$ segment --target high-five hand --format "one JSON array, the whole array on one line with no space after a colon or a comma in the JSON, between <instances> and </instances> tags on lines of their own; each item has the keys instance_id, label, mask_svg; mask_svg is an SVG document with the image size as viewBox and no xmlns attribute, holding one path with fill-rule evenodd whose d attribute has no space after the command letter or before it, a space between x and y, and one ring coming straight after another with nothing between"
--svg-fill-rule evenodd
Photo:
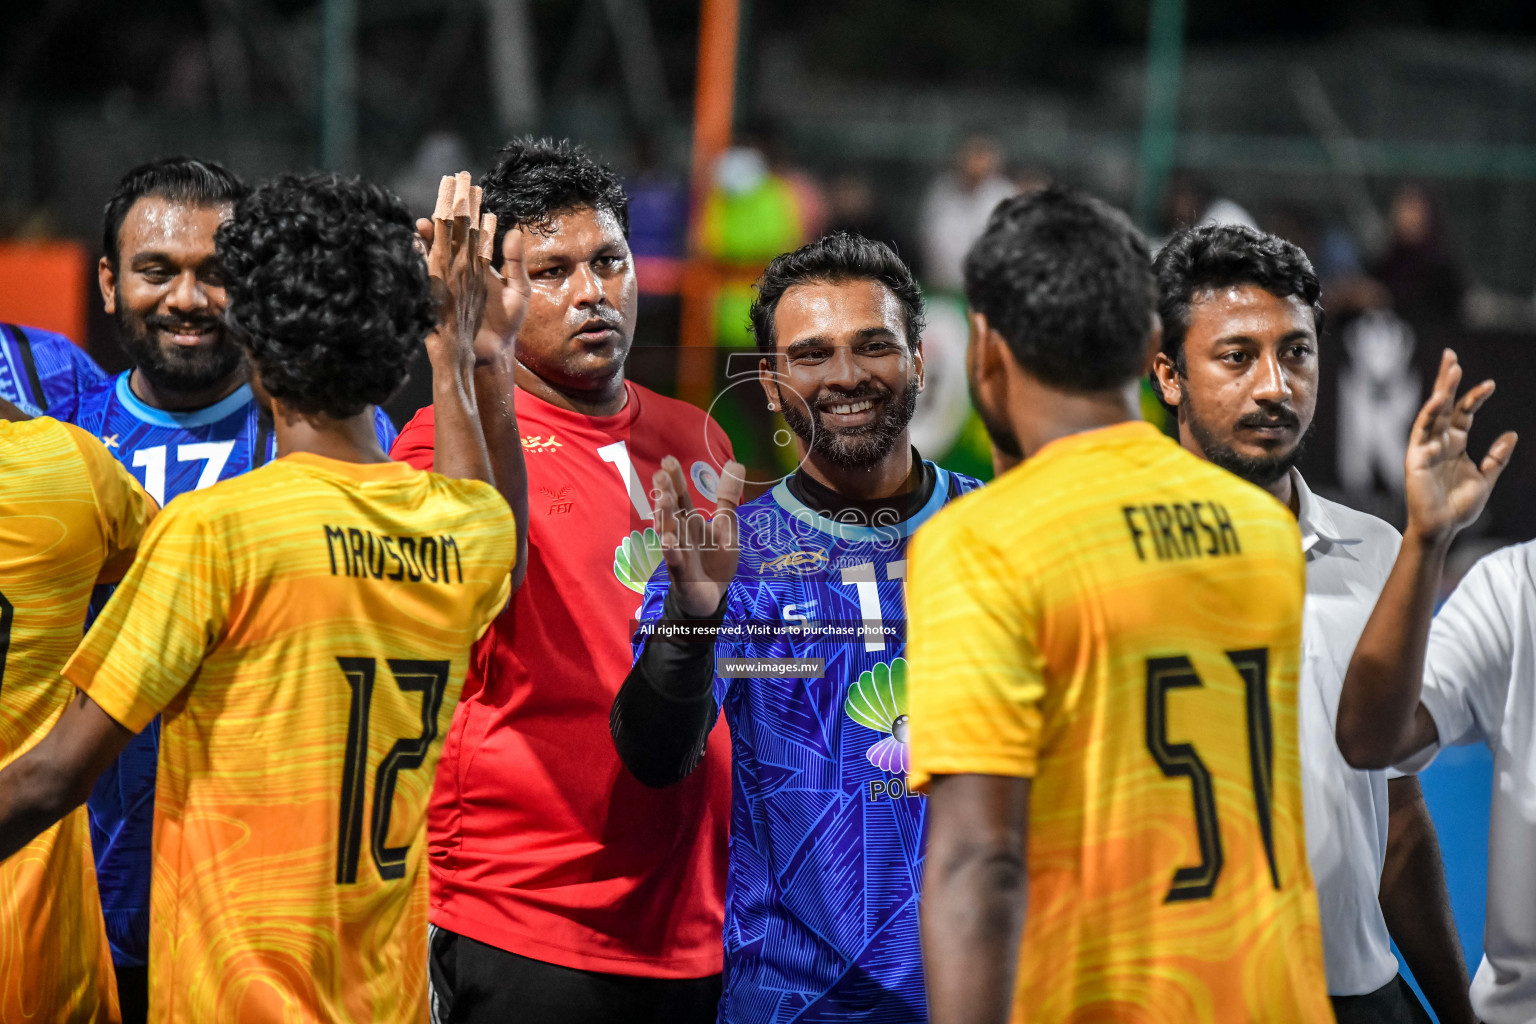
<instances>
[{"instance_id":1,"label":"high-five hand","mask_svg":"<svg viewBox=\"0 0 1536 1024\"><path fill-rule=\"evenodd\" d=\"M442 178L432 222L417 220L417 231L427 247L427 265L437 316L437 327L428 341L429 346L445 345L468 358L486 314L488 269L497 218L491 214L480 215L481 189L473 185L469 171Z\"/></svg>"},{"instance_id":2,"label":"high-five hand","mask_svg":"<svg viewBox=\"0 0 1536 1024\"><path fill-rule=\"evenodd\" d=\"M1446 349L1431 393L1412 426L1405 460L1408 531L1430 543L1445 543L1480 515L1497 480L1512 455L1517 438L1513 431L1502 434L1478 464L1467 455L1467 439L1476 413L1496 389L1493 380L1487 380L1468 390L1458 401L1455 394L1463 374L1454 352Z\"/></svg>"},{"instance_id":3,"label":"high-five hand","mask_svg":"<svg viewBox=\"0 0 1536 1024\"><path fill-rule=\"evenodd\" d=\"M684 612L697 617L708 615L717 607L736 572L739 556L739 538L736 512L744 487L744 467L736 461L727 462L721 472L714 516L708 518L692 505L684 472L677 458L667 455L653 478L656 519L661 537L662 552L673 588L677 590Z\"/></svg>"}]
</instances>

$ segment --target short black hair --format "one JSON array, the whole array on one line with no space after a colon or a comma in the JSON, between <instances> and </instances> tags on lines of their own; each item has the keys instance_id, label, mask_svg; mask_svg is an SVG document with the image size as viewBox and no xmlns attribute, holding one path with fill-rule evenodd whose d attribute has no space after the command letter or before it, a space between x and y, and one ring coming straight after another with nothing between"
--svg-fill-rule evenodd
<instances>
[{"instance_id":1,"label":"short black hair","mask_svg":"<svg viewBox=\"0 0 1536 1024\"><path fill-rule=\"evenodd\" d=\"M1145 239L1124 214L1092 196L1058 186L1004 200L995 208L981 237L972 245L963 264L967 302L1000 334L1021 367L1049 386L1075 392L1098 392L1118 387L1137 377L1143 369L1156 299L1149 248Z\"/></svg>"},{"instance_id":2,"label":"short black hair","mask_svg":"<svg viewBox=\"0 0 1536 1024\"><path fill-rule=\"evenodd\" d=\"M493 262L500 266L501 243L506 231L519 225L539 232L554 215L585 206L614 215L626 237L629 231L628 198L614 170L594 159L584 148L567 139L537 138L530 135L511 140L499 151L495 164L481 179L483 211L497 215L497 226Z\"/></svg>"},{"instance_id":3,"label":"short black hair","mask_svg":"<svg viewBox=\"0 0 1536 1024\"><path fill-rule=\"evenodd\" d=\"M114 268L118 265L121 227L134 203L143 197L152 196L193 205L235 204L249 194L250 188L236 175L217 162L180 156L160 159L140 165L127 172L119 181L104 209L103 254Z\"/></svg>"},{"instance_id":4,"label":"short black hair","mask_svg":"<svg viewBox=\"0 0 1536 1024\"><path fill-rule=\"evenodd\" d=\"M364 179L331 173L283 174L265 183L237 204L233 217L220 227L215 242L226 273L227 319L257 368L263 387L274 397L300 411L342 418L357 415L367 406L382 404L404 384L410 362L435 322L425 261L416 249L413 221L401 199Z\"/></svg>"},{"instance_id":5,"label":"short black hair","mask_svg":"<svg viewBox=\"0 0 1536 1024\"><path fill-rule=\"evenodd\" d=\"M1163 328L1162 349L1182 375L1185 368L1184 343L1189 326L1191 299L1199 292L1238 285L1255 285L1280 298L1299 297L1312 309L1315 333L1321 337L1324 319L1319 280L1304 250L1283 238L1242 225L1216 224L1187 228L1173 235L1153 262L1160 296L1158 306ZM1154 393L1161 396L1154 377Z\"/></svg>"},{"instance_id":6,"label":"short black hair","mask_svg":"<svg viewBox=\"0 0 1536 1024\"><path fill-rule=\"evenodd\" d=\"M760 352L771 354L776 351L775 320L776 307L786 291L793 286L808 283L839 283L857 280L870 280L883 284L902 305L904 331L908 348L915 351L925 325L925 308L922 293L910 269L888 245L851 232L837 231L774 258L756 282L756 294L750 308L750 323Z\"/></svg>"}]
</instances>

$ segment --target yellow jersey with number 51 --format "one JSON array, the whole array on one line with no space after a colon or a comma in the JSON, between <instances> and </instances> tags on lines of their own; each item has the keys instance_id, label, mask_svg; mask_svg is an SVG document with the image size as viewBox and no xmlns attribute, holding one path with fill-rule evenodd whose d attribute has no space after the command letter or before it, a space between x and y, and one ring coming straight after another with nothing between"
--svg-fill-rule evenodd
<instances>
[{"instance_id":1,"label":"yellow jersey with number 51","mask_svg":"<svg viewBox=\"0 0 1536 1024\"><path fill-rule=\"evenodd\" d=\"M916 534L908 557L910 730L914 785L938 775L983 774L1030 778L1027 913L1011 1019L1034 1024L1120 1020L1190 1024L1282 1024L1333 1019L1324 973L1317 899L1306 856L1297 730L1297 696L1305 571L1298 526L1289 511L1265 492L1189 453L1139 421L1078 434L1054 442L986 488L957 501Z\"/></svg>"},{"instance_id":2,"label":"yellow jersey with number 51","mask_svg":"<svg viewBox=\"0 0 1536 1024\"><path fill-rule=\"evenodd\" d=\"M155 812L151 893L150 1017L161 1022L282 1019L416 1021L426 1016L427 875L424 814L441 745L465 676L470 647L507 602L516 542L510 508L493 488L392 463L357 464L294 453L245 475L181 497L154 523L135 562L64 673L112 717L135 732L164 712Z\"/></svg>"}]
</instances>

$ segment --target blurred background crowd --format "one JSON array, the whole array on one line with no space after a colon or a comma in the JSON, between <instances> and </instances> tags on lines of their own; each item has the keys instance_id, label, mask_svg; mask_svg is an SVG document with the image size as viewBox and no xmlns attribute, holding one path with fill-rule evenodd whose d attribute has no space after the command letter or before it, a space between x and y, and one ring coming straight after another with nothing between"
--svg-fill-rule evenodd
<instances>
[{"instance_id":1,"label":"blurred background crowd","mask_svg":"<svg viewBox=\"0 0 1536 1024\"><path fill-rule=\"evenodd\" d=\"M359 172L392 186L416 211L429 212L441 173L485 169L499 143L520 132L573 136L625 173L642 306L631 376L712 408L750 465L769 468L784 454L765 412L730 381L757 368L745 322L751 282L769 258L833 228L890 241L917 269L930 303L924 343L930 380L913 436L922 453L968 473L990 474L987 445L965 394L961 259L999 198L1059 181L1090 190L1130 212L1154 244L1181 226L1212 221L1251 223L1303 245L1325 284L1324 391L1303 472L1317 490L1399 522L1403 441L1443 347L1456 348L1471 380L1496 377L1501 393L1480 419L1474 449L1507 427L1536 434L1536 3L1495 0L1293 0L1285 5L1173 0L386 0L41 0L0 6L0 318L68 333L111 371L126 364L94 289L102 204L121 172L144 159L180 153L221 160L252 182L283 169L322 167ZM1500 542L1536 537L1535 445L1527 443L1460 554L1460 565ZM1451 879L1477 893L1456 908L1474 960L1481 923L1481 880ZM425 372L390 412L402 418L426 401ZM1476 820L1448 825L1482 837Z\"/></svg>"},{"instance_id":2,"label":"blurred background crowd","mask_svg":"<svg viewBox=\"0 0 1536 1024\"><path fill-rule=\"evenodd\" d=\"M425 213L441 172L484 168L498 143L518 132L576 137L626 173L643 306L634 376L706 404L731 374L752 368L745 315L752 280L769 257L832 228L845 228L890 241L917 269L931 301L926 345L932 381L919 422L919 448L962 469L985 472L988 455L964 393L960 264L998 199L1056 180L1086 188L1129 210L1155 242L1180 226L1206 221L1251 222L1302 244L1325 282L1327 388L1304 466L1310 480L1387 519L1397 518L1402 437L1442 346L1457 347L1472 376L1495 375L1506 393L1487 419L1516 418L1536 373L1536 6L1489 0L1304 0L1286 5L1237 5L1206 0L1043 0L1026 4L964 0L849 0L833 5L794 0L47 0L0 10L0 317L51 326L77 339L110 370L124 363L90 282L102 201L124 167L175 151L219 159L251 180L285 168L317 166L357 171L388 184ZM1536 508L1505 487L1468 548L1536 533ZM759 466L779 459L758 412L723 402L716 412ZM707 104L723 110L724 131L700 138ZM725 60L705 53L727 8ZM678 346L711 362L693 372Z\"/></svg>"}]
</instances>

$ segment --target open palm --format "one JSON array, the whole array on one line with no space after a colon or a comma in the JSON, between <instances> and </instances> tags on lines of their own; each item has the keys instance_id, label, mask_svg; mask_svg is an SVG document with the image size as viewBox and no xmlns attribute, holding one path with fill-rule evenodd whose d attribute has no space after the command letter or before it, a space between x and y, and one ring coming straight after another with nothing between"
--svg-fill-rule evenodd
<instances>
[{"instance_id":1,"label":"open palm","mask_svg":"<svg viewBox=\"0 0 1536 1024\"><path fill-rule=\"evenodd\" d=\"M684 612L698 618L709 614L718 606L736 572L739 559L739 538L736 511L744 486L743 466L735 461L728 462L721 471L715 514L709 518L693 507L683 469L675 457L667 456L653 477L654 501L662 548L671 583L679 595Z\"/></svg>"},{"instance_id":2,"label":"open palm","mask_svg":"<svg viewBox=\"0 0 1536 1024\"><path fill-rule=\"evenodd\" d=\"M1429 540L1446 540L1477 519L1485 506L1494 485L1512 455L1518 437L1512 432L1503 433L1492 445L1480 463L1472 461L1467 452L1467 440L1476 413L1496 389L1493 380L1484 381L1455 398L1463 374L1455 353L1446 349L1431 394L1413 423L1405 459L1406 491L1410 530Z\"/></svg>"}]
</instances>

